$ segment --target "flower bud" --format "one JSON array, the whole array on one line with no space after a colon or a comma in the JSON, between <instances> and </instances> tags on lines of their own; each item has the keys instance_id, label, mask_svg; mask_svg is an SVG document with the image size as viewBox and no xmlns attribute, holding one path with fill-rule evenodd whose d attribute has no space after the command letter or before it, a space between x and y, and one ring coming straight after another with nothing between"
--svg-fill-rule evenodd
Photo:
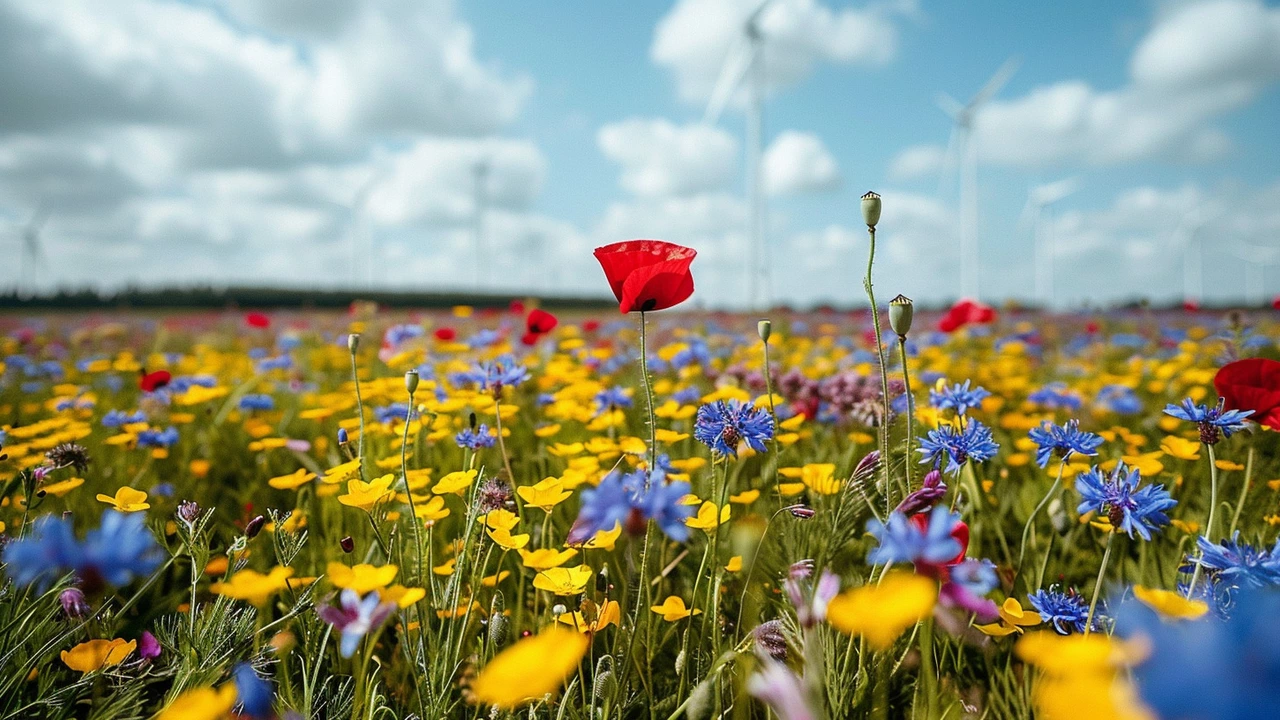
<instances>
[{"instance_id":1,"label":"flower bud","mask_svg":"<svg viewBox=\"0 0 1280 720\"><path fill-rule=\"evenodd\" d=\"M62 591L59 595L59 601L67 617L71 619L78 619L83 618L91 613L91 609L83 592L77 588L69 588Z\"/></svg>"},{"instance_id":2,"label":"flower bud","mask_svg":"<svg viewBox=\"0 0 1280 720\"><path fill-rule=\"evenodd\" d=\"M767 343L771 335L771 321L767 319L763 319L758 322L757 327L758 335L763 342Z\"/></svg>"},{"instance_id":3,"label":"flower bud","mask_svg":"<svg viewBox=\"0 0 1280 720\"><path fill-rule=\"evenodd\" d=\"M880 462L880 454L878 450L873 450L863 457L856 465L852 476L857 479L870 477L878 469Z\"/></svg>"},{"instance_id":4,"label":"flower bud","mask_svg":"<svg viewBox=\"0 0 1280 720\"><path fill-rule=\"evenodd\" d=\"M265 523L265 517L259 514L250 520L245 527L245 536L250 539L255 538L261 531Z\"/></svg>"},{"instance_id":5,"label":"flower bud","mask_svg":"<svg viewBox=\"0 0 1280 720\"><path fill-rule=\"evenodd\" d=\"M339 428L337 435L337 440L340 445L346 445L349 441L349 434L345 428Z\"/></svg>"},{"instance_id":6,"label":"flower bud","mask_svg":"<svg viewBox=\"0 0 1280 720\"><path fill-rule=\"evenodd\" d=\"M864 221L869 228L875 228L879 221L882 207L881 200L881 196L873 192L869 191L861 197L861 205Z\"/></svg>"},{"instance_id":7,"label":"flower bud","mask_svg":"<svg viewBox=\"0 0 1280 720\"><path fill-rule=\"evenodd\" d=\"M901 337L905 337L909 332L912 324L913 316L913 301L900 293L889 302L889 320L890 326L895 333Z\"/></svg>"},{"instance_id":8,"label":"flower bud","mask_svg":"<svg viewBox=\"0 0 1280 720\"><path fill-rule=\"evenodd\" d=\"M612 697L617 688L617 681L613 671L613 659L611 655L603 655L597 663L594 675L593 694L597 701Z\"/></svg>"},{"instance_id":9,"label":"flower bud","mask_svg":"<svg viewBox=\"0 0 1280 720\"><path fill-rule=\"evenodd\" d=\"M416 369L411 369L405 373L405 386L411 398L415 393L418 387L420 379Z\"/></svg>"},{"instance_id":10,"label":"flower bud","mask_svg":"<svg viewBox=\"0 0 1280 720\"><path fill-rule=\"evenodd\" d=\"M356 333L349 334L347 344L350 354L355 355L358 349L360 341L360 334Z\"/></svg>"},{"instance_id":11,"label":"flower bud","mask_svg":"<svg viewBox=\"0 0 1280 720\"><path fill-rule=\"evenodd\" d=\"M468 421L470 429L474 432L477 428L478 421L477 416L475 412L469 413Z\"/></svg>"},{"instance_id":12,"label":"flower bud","mask_svg":"<svg viewBox=\"0 0 1280 720\"><path fill-rule=\"evenodd\" d=\"M352 537L348 535L340 539L340 547L344 553L350 554L354 549L354 541Z\"/></svg>"},{"instance_id":13,"label":"flower bud","mask_svg":"<svg viewBox=\"0 0 1280 720\"><path fill-rule=\"evenodd\" d=\"M794 505L789 508L789 512L795 517L801 519L811 519L816 515L816 511L814 509L801 505Z\"/></svg>"},{"instance_id":14,"label":"flower bud","mask_svg":"<svg viewBox=\"0 0 1280 720\"><path fill-rule=\"evenodd\" d=\"M505 614L505 598L501 592L497 592L491 600L488 633L490 645L501 646L507 641L509 633L509 621Z\"/></svg>"},{"instance_id":15,"label":"flower bud","mask_svg":"<svg viewBox=\"0 0 1280 720\"><path fill-rule=\"evenodd\" d=\"M194 501L188 501L184 500L178 504L176 515L186 524L191 526L199 517L201 513L201 507Z\"/></svg>"}]
</instances>

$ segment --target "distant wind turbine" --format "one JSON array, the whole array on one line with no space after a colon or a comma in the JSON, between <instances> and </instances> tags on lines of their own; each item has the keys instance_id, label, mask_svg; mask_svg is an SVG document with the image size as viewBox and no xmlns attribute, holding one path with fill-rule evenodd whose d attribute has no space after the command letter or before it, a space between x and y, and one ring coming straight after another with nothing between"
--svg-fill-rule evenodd
<instances>
[{"instance_id":1,"label":"distant wind turbine","mask_svg":"<svg viewBox=\"0 0 1280 720\"><path fill-rule=\"evenodd\" d=\"M34 295L38 290L38 281L39 271L47 267L47 259L40 233L49 219L49 212L41 205L37 207L30 218L20 231L21 247L19 275L15 284L19 294Z\"/></svg>"},{"instance_id":2,"label":"distant wind turbine","mask_svg":"<svg viewBox=\"0 0 1280 720\"><path fill-rule=\"evenodd\" d=\"M483 156L472 166L473 182L473 239L475 254L475 291L480 292L483 288L487 277L486 270L489 265L485 256L485 215L487 210L489 177L491 170L491 165L488 158Z\"/></svg>"},{"instance_id":3,"label":"distant wind turbine","mask_svg":"<svg viewBox=\"0 0 1280 720\"><path fill-rule=\"evenodd\" d=\"M1202 298L1203 254L1202 243L1199 235L1200 231L1208 222L1199 206L1193 206L1183 216L1174 230L1171 244L1173 248L1181 249L1183 256L1183 301L1187 304L1199 304Z\"/></svg>"},{"instance_id":4,"label":"distant wind turbine","mask_svg":"<svg viewBox=\"0 0 1280 720\"><path fill-rule=\"evenodd\" d=\"M353 286L360 286L360 270L363 266L365 286L371 288L374 284L375 260L372 232L364 225L364 212L370 197L378 185L386 178L388 171L384 168L375 170L356 190L349 206L349 218L350 248L352 255L351 269Z\"/></svg>"},{"instance_id":5,"label":"distant wind turbine","mask_svg":"<svg viewBox=\"0 0 1280 720\"><path fill-rule=\"evenodd\" d=\"M1035 297L1046 309L1054 305L1054 265L1056 253L1055 240L1051 224L1044 222L1051 206L1078 191L1081 183L1075 176L1061 180L1033 187L1030 191L1019 222L1020 227L1029 228L1034 248L1035 282Z\"/></svg>"},{"instance_id":6,"label":"distant wind turbine","mask_svg":"<svg viewBox=\"0 0 1280 720\"><path fill-rule=\"evenodd\" d=\"M980 291L979 280L977 154L977 145L972 136L973 122L980 108L1002 89L1017 69L1019 61L1012 57L1002 65L966 105L943 93L938 96L938 105L954 122L944 165L944 180L958 163L960 170L960 222L961 296L977 299Z\"/></svg>"},{"instance_id":7,"label":"distant wind turbine","mask_svg":"<svg viewBox=\"0 0 1280 720\"><path fill-rule=\"evenodd\" d=\"M749 305L753 308L768 304L768 289L762 281L768 271L762 261L766 246L766 213L762 182L764 66L764 38L760 23L763 14L774 0L763 0L746 19L742 27L742 36L736 41L727 54L705 111L703 121L706 125L715 125L738 88L744 85L747 97L746 120L746 182L748 199L747 218L747 273Z\"/></svg>"},{"instance_id":8,"label":"distant wind turbine","mask_svg":"<svg viewBox=\"0 0 1280 720\"><path fill-rule=\"evenodd\" d=\"M1232 249L1232 253L1245 262L1245 295L1247 303L1252 306L1262 305L1265 301L1264 286L1266 268L1276 264L1280 262L1280 248L1274 247L1251 245L1240 241Z\"/></svg>"}]
</instances>

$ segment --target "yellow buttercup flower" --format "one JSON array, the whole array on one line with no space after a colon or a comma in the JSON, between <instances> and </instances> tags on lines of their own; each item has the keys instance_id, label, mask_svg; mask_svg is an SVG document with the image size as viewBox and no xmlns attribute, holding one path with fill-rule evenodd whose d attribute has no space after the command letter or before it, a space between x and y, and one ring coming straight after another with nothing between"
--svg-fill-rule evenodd
<instances>
[{"instance_id":1,"label":"yellow buttercup flower","mask_svg":"<svg viewBox=\"0 0 1280 720\"><path fill-rule=\"evenodd\" d=\"M531 486L522 486L517 489L517 493L526 504L550 512L554 507L568 498L572 494L570 490L564 489L562 480L554 477L548 477Z\"/></svg>"},{"instance_id":2,"label":"yellow buttercup flower","mask_svg":"<svg viewBox=\"0 0 1280 720\"><path fill-rule=\"evenodd\" d=\"M432 488L432 492L438 495L452 494L463 495L472 484L477 476L478 470L457 471L452 472L442 477Z\"/></svg>"},{"instance_id":3,"label":"yellow buttercup flower","mask_svg":"<svg viewBox=\"0 0 1280 720\"><path fill-rule=\"evenodd\" d=\"M507 529L499 527L500 528L487 529L487 533L492 540L501 547L507 550L517 550L524 547L528 544L530 537L528 534L520 534L514 535Z\"/></svg>"},{"instance_id":4,"label":"yellow buttercup flower","mask_svg":"<svg viewBox=\"0 0 1280 720\"><path fill-rule=\"evenodd\" d=\"M592 569L584 564L573 568L555 567L539 572L533 582L534 587L558 595L571 596L581 594L592 577Z\"/></svg>"},{"instance_id":5,"label":"yellow buttercup flower","mask_svg":"<svg viewBox=\"0 0 1280 720\"><path fill-rule=\"evenodd\" d=\"M379 590L380 601L396 603L399 608L403 609L407 608L425 598L426 592L424 588L413 588L400 585L396 585Z\"/></svg>"},{"instance_id":6,"label":"yellow buttercup flower","mask_svg":"<svg viewBox=\"0 0 1280 720\"><path fill-rule=\"evenodd\" d=\"M428 523L431 523L449 516L451 514L451 510L445 506L444 498L439 496L433 496L425 504L419 504L415 506L415 512L418 518Z\"/></svg>"},{"instance_id":7,"label":"yellow buttercup flower","mask_svg":"<svg viewBox=\"0 0 1280 720\"><path fill-rule=\"evenodd\" d=\"M822 464L807 464L802 467L801 481L809 488L820 495L831 495L839 492L843 482L834 478L835 465L828 463Z\"/></svg>"},{"instance_id":8,"label":"yellow buttercup flower","mask_svg":"<svg viewBox=\"0 0 1280 720\"><path fill-rule=\"evenodd\" d=\"M483 668L472 684L471 689L477 703L511 709L533 700L539 699L558 690L579 665L590 643L588 635L554 626L536 635L524 639L500 653Z\"/></svg>"},{"instance_id":9,"label":"yellow buttercup flower","mask_svg":"<svg viewBox=\"0 0 1280 720\"><path fill-rule=\"evenodd\" d=\"M136 648L137 642L116 638L111 640L97 639L81 643L70 649L62 651L60 656L64 664L73 670L83 673L94 672L104 667L117 665L126 659Z\"/></svg>"},{"instance_id":10,"label":"yellow buttercup flower","mask_svg":"<svg viewBox=\"0 0 1280 720\"><path fill-rule=\"evenodd\" d=\"M335 466L324 473L321 478L323 482L330 484L340 484L354 478L358 478L360 474L361 460L357 458L345 463Z\"/></svg>"},{"instance_id":11,"label":"yellow buttercup flower","mask_svg":"<svg viewBox=\"0 0 1280 720\"><path fill-rule=\"evenodd\" d=\"M611 625L618 626L621 618L620 606L616 601L608 600L601 606L592 605L595 617L587 618L583 612L577 611L560 614L557 618L558 622L569 626L583 633L596 633Z\"/></svg>"},{"instance_id":12,"label":"yellow buttercup flower","mask_svg":"<svg viewBox=\"0 0 1280 720\"><path fill-rule=\"evenodd\" d=\"M318 476L304 468L300 468L296 472L289 474L272 478L267 481L268 485L273 488L280 489L296 489L314 480Z\"/></svg>"},{"instance_id":13,"label":"yellow buttercup flower","mask_svg":"<svg viewBox=\"0 0 1280 720\"><path fill-rule=\"evenodd\" d=\"M734 504L749 505L757 500L760 495L760 490L753 489L729 496L729 501Z\"/></svg>"},{"instance_id":14,"label":"yellow buttercup flower","mask_svg":"<svg viewBox=\"0 0 1280 720\"><path fill-rule=\"evenodd\" d=\"M1042 618L1037 611L1024 609L1016 598L1007 598L999 609L1000 622L976 626L979 631L991 636L1001 637L1016 633L1022 633L1024 627L1037 625L1042 622Z\"/></svg>"},{"instance_id":15,"label":"yellow buttercup flower","mask_svg":"<svg viewBox=\"0 0 1280 720\"><path fill-rule=\"evenodd\" d=\"M1166 618L1187 619L1194 619L1204 616L1209 610L1206 602L1199 600L1189 600L1179 593L1166 590L1149 588L1135 584L1133 591L1136 598Z\"/></svg>"},{"instance_id":16,"label":"yellow buttercup flower","mask_svg":"<svg viewBox=\"0 0 1280 720\"><path fill-rule=\"evenodd\" d=\"M1198 460L1200 456L1201 443L1176 436L1168 436L1161 443L1161 450L1165 452L1172 457L1183 460Z\"/></svg>"},{"instance_id":17,"label":"yellow buttercup flower","mask_svg":"<svg viewBox=\"0 0 1280 720\"><path fill-rule=\"evenodd\" d=\"M486 528L493 530L513 530L519 522L518 516L514 513L503 508L499 508L479 516L477 520L483 524Z\"/></svg>"},{"instance_id":18,"label":"yellow buttercup flower","mask_svg":"<svg viewBox=\"0 0 1280 720\"><path fill-rule=\"evenodd\" d=\"M393 498L395 493L390 488L394 478L389 474L366 483L357 479L350 480L347 484L347 494L338 497L339 502L346 506L358 508L367 512L372 511L374 507Z\"/></svg>"},{"instance_id":19,"label":"yellow buttercup flower","mask_svg":"<svg viewBox=\"0 0 1280 720\"><path fill-rule=\"evenodd\" d=\"M673 595L668 597L664 600L663 605L651 606L651 611L662 616L665 621L670 622L675 622L696 615L701 614L702 611L698 609L688 609L681 597Z\"/></svg>"},{"instance_id":20,"label":"yellow buttercup flower","mask_svg":"<svg viewBox=\"0 0 1280 720\"><path fill-rule=\"evenodd\" d=\"M585 549L599 549L607 551L612 551L615 547L616 543L622 533L622 528L620 523L616 522L611 530L603 530L597 531L593 537L580 546Z\"/></svg>"},{"instance_id":21,"label":"yellow buttercup flower","mask_svg":"<svg viewBox=\"0 0 1280 720\"><path fill-rule=\"evenodd\" d=\"M238 693L234 682L228 682L216 689L205 687L188 690L180 695L162 712L154 720L221 720L227 717L238 700Z\"/></svg>"},{"instance_id":22,"label":"yellow buttercup flower","mask_svg":"<svg viewBox=\"0 0 1280 720\"><path fill-rule=\"evenodd\" d=\"M552 548L544 548L532 551L519 550L524 566L534 570L546 570L559 567L577 554L577 550L569 549L558 551Z\"/></svg>"},{"instance_id":23,"label":"yellow buttercup flower","mask_svg":"<svg viewBox=\"0 0 1280 720\"><path fill-rule=\"evenodd\" d=\"M114 497L103 494L97 494L96 499L104 503L111 505L117 510L124 513L143 511L149 508L150 504L146 502L148 493L126 486L121 486Z\"/></svg>"},{"instance_id":24,"label":"yellow buttercup flower","mask_svg":"<svg viewBox=\"0 0 1280 720\"><path fill-rule=\"evenodd\" d=\"M704 530L708 533L713 532L719 525L728 521L732 510L728 504L718 509L715 503L711 501L704 501L695 516L686 519L685 524L691 528Z\"/></svg>"},{"instance_id":25,"label":"yellow buttercup flower","mask_svg":"<svg viewBox=\"0 0 1280 720\"><path fill-rule=\"evenodd\" d=\"M937 598L937 583L931 579L904 572L891 572L877 585L869 585L846 591L832 599L828 606L828 623L842 632L863 636L871 647L877 650L887 650L905 630L926 617L931 613Z\"/></svg>"},{"instance_id":26,"label":"yellow buttercup flower","mask_svg":"<svg viewBox=\"0 0 1280 720\"><path fill-rule=\"evenodd\" d=\"M330 581L335 587L354 590L362 596L372 590L384 588L394 580L398 572L398 567L393 564L381 566L375 566L368 564L358 564L354 566L348 566L339 562L329 562L326 568L326 574Z\"/></svg>"},{"instance_id":27,"label":"yellow buttercup flower","mask_svg":"<svg viewBox=\"0 0 1280 720\"><path fill-rule=\"evenodd\" d=\"M214 593L235 599L244 600L259 606L265 604L272 594L288 587L288 581L294 574L293 568L278 566L265 575L250 569L243 569L231 576L227 581L213 583L210 589Z\"/></svg>"}]
</instances>

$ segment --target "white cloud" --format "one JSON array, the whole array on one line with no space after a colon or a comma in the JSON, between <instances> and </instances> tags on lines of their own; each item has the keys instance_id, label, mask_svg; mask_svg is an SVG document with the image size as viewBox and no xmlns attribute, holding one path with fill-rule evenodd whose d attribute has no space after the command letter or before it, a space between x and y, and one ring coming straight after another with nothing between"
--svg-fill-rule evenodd
<instances>
[{"instance_id":1,"label":"white cloud","mask_svg":"<svg viewBox=\"0 0 1280 720\"><path fill-rule=\"evenodd\" d=\"M788 130L780 134L765 151L763 158L763 174L766 191L773 195L781 195L830 190L840 186L841 178L837 163L820 138L814 134Z\"/></svg>"},{"instance_id":2,"label":"white cloud","mask_svg":"<svg viewBox=\"0 0 1280 720\"><path fill-rule=\"evenodd\" d=\"M941 171L946 160L946 152L943 148L932 145L918 145L907 148L894 157L889 166L888 175L892 180L901 181L936 175Z\"/></svg>"},{"instance_id":3,"label":"white cloud","mask_svg":"<svg viewBox=\"0 0 1280 720\"><path fill-rule=\"evenodd\" d=\"M758 23L764 39L764 81L769 92L796 84L806 78L817 64L823 62L850 65L883 65L895 56L899 35L894 22L899 9L885 4L835 10L815 0L775 0L762 14ZM760 6L760 0L681 0L658 22L650 52L652 61L673 73L679 96L688 102L703 103L708 99L729 53L741 51L747 18Z\"/></svg>"},{"instance_id":4,"label":"white cloud","mask_svg":"<svg viewBox=\"0 0 1280 720\"><path fill-rule=\"evenodd\" d=\"M622 166L621 186L630 192L642 196L684 195L721 189L733 179L738 150L734 138L721 129L700 124L676 125L665 119L632 118L602 127L597 134L597 142L604 155Z\"/></svg>"},{"instance_id":5,"label":"white cloud","mask_svg":"<svg viewBox=\"0 0 1280 720\"><path fill-rule=\"evenodd\" d=\"M983 162L1029 167L1068 165L1105 166L1157 159L1196 162L1219 158L1232 149L1231 140L1214 122L1254 101L1266 87L1280 79L1280 8L1269 8L1257 0L1212 0L1168 5L1136 47L1130 61L1128 83L1106 91L1081 80L1066 80L1034 88L1019 98L989 101L974 117L974 139ZM911 147L892 161L891 168L902 178L930 173L932 161L943 154L940 146Z\"/></svg>"}]
</instances>

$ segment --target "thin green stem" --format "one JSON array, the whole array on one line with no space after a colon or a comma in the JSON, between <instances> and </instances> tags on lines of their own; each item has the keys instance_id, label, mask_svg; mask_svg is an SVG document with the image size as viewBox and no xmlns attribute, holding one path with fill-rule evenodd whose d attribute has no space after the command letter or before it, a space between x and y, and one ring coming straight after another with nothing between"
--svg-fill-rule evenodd
<instances>
[{"instance_id":1,"label":"thin green stem","mask_svg":"<svg viewBox=\"0 0 1280 720\"><path fill-rule=\"evenodd\" d=\"M1098 600L1100 595L1105 574L1109 561L1113 542L1116 532L1112 531L1108 533L1103 556L1094 588L1085 625L1085 634L1087 635L1092 631L1093 621Z\"/></svg>"},{"instance_id":2,"label":"thin green stem","mask_svg":"<svg viewBox=\"0 0 1280 720\"><path fill-rule=\"evenodd\" d=\"M913 488L912 473L913 458L912 453L912 446L914 439L914 399L911 388L906 348L906 335L899 336L899 343L900 357L904 382L904 390L906 401L906 427L905 470L908 489Z\"/></svg>"},{"instance_id":3,"label":"thin green stem","mask_svg":"<svg viewBox=\"0 0 1280 720\"><path fill-rule=\"evenodd\" d=\"M1022 570L1025 553L1031 531L1036 517L1051 500L1061 487L1062 478L1066 463L1065 456L1060 462L1056 478L1050 489L1037 505L1027 520L1021 538L1021 544L1017 567L1015 569L1015 583Z\"/></svg>"},{"instance_id":4,"label":"thin green stem","mask_svg":"<svg viewBox=\"0 0 1280 720\"><path fill-rule=\"evenodd\" d=\"M887 513L891 513L894 505L890 491L889 430L890 405L887 376L887 365L884 353L879 313L873 290L872 273L874 262L876 242L875 227L868 226L870 242L867 269L864 279L864 288L868 297L872 314L877 358L879 365L883 405L880 426L880 444L883 490L885 496Z\"/></svg>"},{"instance_id":5,"label":"thin green stem","mask_svg":"<svg viewBox=\"0 0 1280 720\"><path fill-rule=\"evenodd\" d=\"M640 352L641 370L647 405L649 433L649 463L648 470L645 475L645 489L649 487L649 479L656 464L657 459L656 438L656 421L651 380L647 363L647 324L645 312L640 311Z\"/></svg>"},{"instance_id":6,"label":"thin green stem","mask_svg":"<svg viewBox=\"0 0 1280 720\"><path fill-rule=\"evenodd\" d=\"M357 407L359 412L360 428L360 435L358 439L358 459L359 475L361 480L365 481L365 473L364 469L365 457L364 449L366 432L365 421L365 414L364 410L356 360L356 352L354 349L350 352L352 375L357 401Z\"/></svg>"},{"instance_id":7,"label":"thin green stem","mask_svg":"<svg viewBox=\"0 0 1280 720\"><path fill-rule=\"evenodd\" d=\"M1203 536L1206 541L1212 542L1212 533L1217 505L1218 485L1218 472L1214 445L1205 443L1205 447L1210 465L1210 475L1211 483L1209 512ZM1187 591L1187 597L1190 598L1194 592L1202 571L1202 564L1197 559L1190 584Z\"/></svg>"}]
</instances>

